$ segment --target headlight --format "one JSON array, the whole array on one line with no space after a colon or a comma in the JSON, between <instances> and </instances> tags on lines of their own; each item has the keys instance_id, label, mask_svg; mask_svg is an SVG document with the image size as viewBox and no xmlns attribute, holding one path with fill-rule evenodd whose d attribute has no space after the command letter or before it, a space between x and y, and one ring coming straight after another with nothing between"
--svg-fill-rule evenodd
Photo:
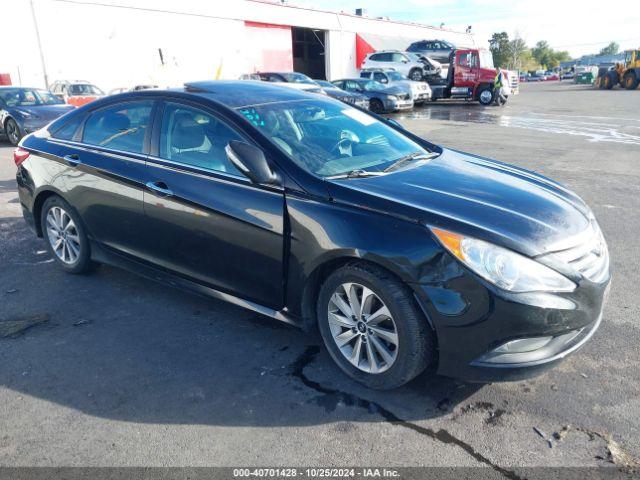
<instances>
[{"instance_id":1,"label":"headlight","mask_svg":"<svg viewBox=\"0 0 640 480\"><path fill-rule=\"evenodd\" d=\"M388 97L387 97L389 100L396 101L398 100L398 97L394 95L388 95Z\"/></svg>"},{"instance_id":2,"label":"headlight","mask_svg":"<svg viewBox=\"0 0 640 480\"><path fill-rule=\"evenodd\" d=\"M552 292L569 292L574 290L577 285L561 274L533 260L512 251L484 241L435 228L430 228L444 247L471 270L499 288L516 293L543 291Z\"/></svg>"}]
</instances>

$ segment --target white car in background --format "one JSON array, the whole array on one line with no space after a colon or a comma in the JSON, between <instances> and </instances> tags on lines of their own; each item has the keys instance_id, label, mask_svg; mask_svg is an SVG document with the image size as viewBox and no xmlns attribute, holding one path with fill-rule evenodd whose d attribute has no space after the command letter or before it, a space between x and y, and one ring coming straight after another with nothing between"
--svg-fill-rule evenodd
<instances>
[{"instance_id":1,"label":"white car in background","mask_svg":"<svg viewBox=\"0 0 640 480\"><path fill-rule=\"evenodd\" d=\"M409 92L413 100L415 105L421 105L426 101L431 99L432 92L427 82L421 81L414 81L392 69L362 69L359 77L377 81L388 86L397 86Z\"/></svg>"},{"instance_id":2,"label":"white car in background","mask_svg":"<svg viewBox=\"0 0 640 480\"><path fill-rule=\"evenodd\" d=\"M389 51L381 51L367 54L361 66L362 69L387 69L391 68L412 80L419 81L423 79L424 75L424 65L417 57L413 57L406 52L391 50Z\"/></svg>"}]
</instances>

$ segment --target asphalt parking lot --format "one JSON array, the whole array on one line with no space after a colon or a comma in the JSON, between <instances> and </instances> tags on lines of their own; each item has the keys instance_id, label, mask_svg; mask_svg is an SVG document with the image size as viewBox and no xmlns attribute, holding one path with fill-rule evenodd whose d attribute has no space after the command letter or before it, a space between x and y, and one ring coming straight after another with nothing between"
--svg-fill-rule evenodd
<instances>
[{"instance_id":1,"label":"asphalt parking lot","mask_svg":"<svg viewBox=\"0 0 640 480\"><path fill-rule=\"evenodd\" d=\"M0 142L0 333L14 320L31 320L38 325L0 339L0 465L5 466L423 466L482 466L494 469L497 476L517 477L523 466L640 466L640 300L637 293L640 280L640 92L595 90L571 83L525 84L505 108L438 102L395 117L409 129L446 146L491 157L541 172L572 187L593 209L609 242L614 272L613 285L600 330L582 350L542 377L514 383L471 385L444 378L420 378L392 392L369 391L348 380L329 359L317 334L307 334L249 311L150 282L123 271L104 266L89 276L69 276L59 270L21 218L10 146Z\"/></svg>"}]
</instances>

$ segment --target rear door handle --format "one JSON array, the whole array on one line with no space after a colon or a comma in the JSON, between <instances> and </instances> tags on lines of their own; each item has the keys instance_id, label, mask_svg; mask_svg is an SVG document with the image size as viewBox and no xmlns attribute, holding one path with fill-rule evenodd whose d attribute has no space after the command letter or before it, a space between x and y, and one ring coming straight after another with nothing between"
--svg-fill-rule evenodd
<instances>
[{"instance_id":1,"label":"rear door handle","mask_svg":"<svg viewBox=\"0 0 640 480\"><path fill-rule=\"evenodd\" d=\"M173 192L167 186L164 182L146 182L146 187L154 192L160 196L165 197L173 196Z\"/></svg>"},{"instance_id":2,"label":"rear door handle","mask_svg":"<svg viewBox=\"0 0 640 480\"><path fill-rule=\"evenodd\" d=\"M68 154L63 157L64 161L69 165L73 167L78 166L81 162L78 154Z\"/></svg>"}]
</instances>

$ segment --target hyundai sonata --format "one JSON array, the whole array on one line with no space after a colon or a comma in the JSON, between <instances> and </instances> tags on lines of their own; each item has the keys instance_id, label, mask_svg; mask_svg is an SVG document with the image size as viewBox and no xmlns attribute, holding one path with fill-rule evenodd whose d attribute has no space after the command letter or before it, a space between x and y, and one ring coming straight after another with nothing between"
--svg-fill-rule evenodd
<instances>
[{"instance_id":1,"label":"hyundai sonata","mask_svg":"<svg viewBox=\"0 0 640 480\"><path fill-rule=\"evenodd\" d=\"M325 97L258 82L219 82L188 83L182 90L134 92L101 99L72 112L24 139L14 153L20 199L25 219L46 242L48 250L61 268L71 273L87 273L94 263L109 263L214 297L307 329L318 327L332 359L350 376L372 388L396 388L427 370L474 381L519 379L540 372L582 346L598 328L610 278L607 246L592 212L576 194L543 176L503 163L442 148L403 129L399 124Z\"/></svg>"}]
</instances>

